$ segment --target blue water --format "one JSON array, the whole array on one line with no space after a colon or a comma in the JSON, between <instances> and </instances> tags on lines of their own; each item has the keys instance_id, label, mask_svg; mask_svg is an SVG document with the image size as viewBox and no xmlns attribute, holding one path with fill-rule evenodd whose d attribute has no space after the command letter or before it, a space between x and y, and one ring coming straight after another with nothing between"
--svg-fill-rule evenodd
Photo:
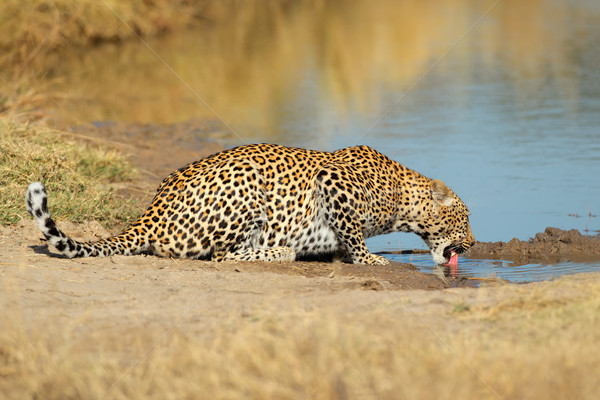
<instances>
[{"instance_id":1,"label":"blue water","mask_svg":"<svg viewBox=\"0 0 600 400\"><path fill-rule=\"evenodd\" d=\"M588 272L600 270L600 267L596 264L576 262L542 263L523 264L505 260L476 259L466 258L461 258L459 262L458 276L470 278L501 279L512 282L516 282L523 283L554 279L569 274ZM384 254L388 259L398 262L411 263L417 266L421 272L428 273L434 273L434 269L445 268L445 274L450 275L447 267L443 267L435 266L431 258L428 254Z\"/></svg>"},{"instance_id":2,"label":"blue water","mask_svg":"<svg viewBox=\"0 0 600 400\"><path fill-rule=\"evenodd\" d=\"M101 96L77 104L78 108L101 103L100 109L87 113L97 120L112 120L135 115L138 122L169 123L207 114L202 102L211 105L209 115L234 129L223 137L229 146L255 142L273 142L328 151L359 144L368 144L393 159L429 177L441 179L459 195L470 209L473 233L478 241L509 241L513 236L524 241L550 226L566 229L575 228L586 234L598 234L600 224L600 1L478 2L455 0L448 6L430 7L422 1L381 2L392 9L374 18L367 2L356 0L358 13L332 11L317 27L311 14L302 24L293 14L282 32L263 24L256 37L242 37L255 46L243 47L242 57L229 49L212 60L212 54L234 46L235 39L197 35L148 41L162 62L141 45L87 57L67 81L87 90L87 80L116 91L104 104ZM461 271L478 276L495 275L516 281L544 279L566 273L600 269L600 263L516 266L504 261L468 260L461 258ZM425 244L415 235L396 233L367 240L371 251L423 249ZM431 258L419 256L412 261L427 271ZM411 6L409 15L396 10L406 4ZM341 29L337 34L328 34L334 25ZM141 70L149 77L140 80ZM163 61L174 69L165 68Z\"/></svg>"},{"instance_id":3,"label":"blue water","mask_svg":"<svg viewBox=\"0 0 600 400\"><path fill-rule=\"evenodd\" d=\"M367 144L382 151L390 157L430 177L442 179L466 202L472 212L471 223L476 238L481 241L507 241L514 237L526 240L550 225L565 229L576 228L585 233L596 234L600 228L600 78L600 10L596 4L578 2L572 8L586 9L586 19L565 19L562 26L544 26L558 32L544 50L565 54L557 58L542 51L522 55L515 66L514 53L520 50L510 43L486 51L479 34L498 21L493 13L447 55L433 56L430 65L438 64L417 78L422 80L408 92L392 85L379 91L382 107L374 111L340 116L324 110L335 108L322 102L311 79L297 95L303 107L291 106L279 128L284 132L280 136L289 144L331 149L357 144ZM417 237L402 234L369 239L368 244L373 251L424 247ZM544 266L548 273L522 272L528 279L568 271L568 265L557 269ZM480 264L471 268L486 273ZM527 63L537 66L529 72ZM315 71L307 76L319 76L319 71ZM384 116L389 107L397 103L395 107ZM545 2L550 9L555 3Z\"/></svg>"},{"instance_id":4,"label":"blue water","mask_svg":"<svg viewBox=\"0 0 600 400\"><path fill-rule=\"evenodd\" d=\"M433 67L414 78L415 86L398 84L381 87L377 94L380 106L371 110L341 114L334 112L337 107L321 97L319 85L321 74L317 67L306 72L293 102L282 108L283 117L277 127L282 143L330 150L357 144L368 144L394 159L430 177L442 179L464 200L472 212L471 223L476 238L481 241L507 241L514 237L526 240L550 226L566 229L576 228L586 235L600 232L600 78L600 8L591 2L572 2L574 13L585 17L564 19L557 27L552 17L539 29L553 31L543 49L528 54L511 42L488 49L479 35L498 22L498 16L492 13L449 53L433 54L428 66ZM502 261L470 260L461 258L461 273L474 276L497 276L514 282L545 279L564 274L600 269L600 264L516 265ZM366 242L372 251L426 248L416 236L398 233L370 239ZM410 261L429 271L432 266L430 256L416 256ZM268 136L255 135L252 139L268 141ZM552 8L557 2L547 1L545 7ZM450 38L448 45L456 43Z\"/></svg>"},{"instance_id":5,"label":"blue water","mask_svg":"<svg viewBox=\"0 0 600 400\"><path fill-rule=\"evenodd\" d=\"M541 76L520 76L509 73L512 67L503 58L500 50L491 67L483 66L475 53L469 53L470 57L447 55L409 94L392 87L380 93L383 105L391 105L404 96L395 108L370 130L371 126L386 111L384 107L373 112L339 116L322 110L335 107L320 102L311 85L306 85L297 95L304 107L291 106L280 126L282 143L331 150L355 144L367 144L409 167L430 177L442 179L466 202L472 212L472 226L477 239L483 241L509 240L514 237L528 239L549 225L565 229L576 228L586 233L596 234L600 228L600 81L600 11L595 16L595 25L579 26L587 34L573 39L567 34L563 41L570 42L572 55L564 73ZM477 34L472 34L460 46L476 46ZM389 238L371 240L372 245L379 248ZM268 136L253 135L257 141L268 140ZM586 56L575 56L585 50Z\"/></svg>"}]
</instances>

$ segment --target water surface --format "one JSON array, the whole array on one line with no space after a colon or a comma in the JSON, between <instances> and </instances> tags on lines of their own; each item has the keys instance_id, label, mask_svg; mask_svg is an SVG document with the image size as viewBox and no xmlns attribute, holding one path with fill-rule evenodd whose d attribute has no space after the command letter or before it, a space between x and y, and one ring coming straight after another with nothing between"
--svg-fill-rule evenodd
<instances>
[{"instance_id":1,"label":"water surface","mask_svg":"<svg viewBox=\"0 0 600 400\"><path fill-rule=\"evenodd\" d=\"M568 274L580 273L600 270L597 264L592 263L580 262L538 263L525 264L507 260L500 260L461 258L459 262L459 267L456 276L474 279L480 278L491 279L502 279L507 281L523 283L554 279L562 276ZM427 273L432 273L441 268L444 273L451 276L449 267L443 267L435 266L429 254L388 254L384 255L392 261L411 263L418 266L420 271Z\"/></svg>"},{"instance_id":2,"label":"water surface","mask_svg":"<svg viewBox=\"0 0 600 400\"><path fill-rule=\"evenodd\" d=\"M550 226L596 234L600 229L600 43L600 4L596 1L484 1L450 0L441 2L356 0L343 2L298 2L291 6L233 12L231 22L180 35L121 46L105 46L93 52L65 57L46 74L56 82L56 90L67 94L56 106L57 120L76 122L113 121L168 123L206 117L222 121L225 140L230 146L255 142L270 142L327 150L365 143L427 176L441 179L466 202L472 213L472 230L479 241L507 241L514 237L525 240ZM413 234L392 234L368 240L371 251L423 248L424 244ZM482 263L465 265L480 274L511 268L507 263ZM535 266L535 270L550 271L540 277L581 270L581 265ZM533 276L529 267L511 278L517 280Z\"/></svg>"}]
</instances>

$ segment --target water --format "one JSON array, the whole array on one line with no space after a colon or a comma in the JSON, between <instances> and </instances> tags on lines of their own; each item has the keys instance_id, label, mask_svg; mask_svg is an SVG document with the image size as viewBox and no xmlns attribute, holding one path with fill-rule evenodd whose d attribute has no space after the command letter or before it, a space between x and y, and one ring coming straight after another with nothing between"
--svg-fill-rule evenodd
<instances>
[{"instance_id":1,"label":"water","mask_svg":"<svg viewBox=\"0 0 600 400\"><path fill-rule=\"evenodd\" d=\"M64 58L48 77L56 79L56 90L70 94L56 106L57 119L78 122L117 120L150 123L172 123L205 116L220 120L228 126L226 140L231 146L250 142L271 142L327 150L365 143L427 176L444 180L470 207L473 232L479 241L507 241L514 237L525 240L550 226L596 234L600 227L600 2L544 0L533 2L448 0L442 4L416 1L380 1L375 8L369 1L353 0L341 8L326 2L304 6L299 5L273 15L262 9L254 18L148 42L154 53L136 42L121 47L107 46L94 52ZM577 271L600 269L599 265L577 264L513 266L506 262L461 259L461 271L479 276L494 274L509 280L535 280ZM414 235L397 233L367 240L372 251L424 248L424 244ZM414 262L425 269L429 268L427 256Z\"/></svg>"},{"instance_id":2,"label":"water","mask_svg":"<svg viewBox=\"0 0 600 400\"><path fill-rule=\"evenodd\" d=\"M598 266L594 264L577 262L565 262L550 264L535 263L531 264L523 264L511 261L503 260L475 259L469 259L461 258L459 265L458 276L470 278L501 279L512 282L516 282L523 283L554 279L567 274L580 273L600 270ZM445 273L451 275L447 267L436 267L429 254L385 254L386 257L394 261L411 263L419 267L419 270L426 273L434 273L434 269L445 268Z\"/></svg>"}]
</instances>

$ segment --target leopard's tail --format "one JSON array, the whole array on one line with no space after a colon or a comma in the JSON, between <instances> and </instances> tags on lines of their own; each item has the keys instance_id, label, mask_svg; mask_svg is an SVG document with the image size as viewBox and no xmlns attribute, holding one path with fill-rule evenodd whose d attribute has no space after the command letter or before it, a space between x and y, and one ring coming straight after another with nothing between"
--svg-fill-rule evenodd
<instances>
[{"instance_id":1,"label":"leopard's tail","mask_svg":"<svg viewBox=\"0 0 600 400\"><path fill-rule=\"evenodd\" d=\"M39 182L30 183L26 196L26 202L27 210L34 218L39 228L50 244L68 258L81 257L124 255L137 254L144 251L148 247L138 241L133 247L131 237L126 230L123 234L93 242L79 242L70 238L57 227L48 209L48 199L46 190L43 184Z\"/></svg>"}]
</instances>

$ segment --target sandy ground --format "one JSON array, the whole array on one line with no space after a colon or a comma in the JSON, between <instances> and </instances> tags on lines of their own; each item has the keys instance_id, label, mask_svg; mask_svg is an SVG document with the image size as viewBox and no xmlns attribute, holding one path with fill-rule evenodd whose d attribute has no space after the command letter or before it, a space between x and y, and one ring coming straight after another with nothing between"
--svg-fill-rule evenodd
<instances>
[{"instance_id":1,"label":"sandy ground","mask_svg":"<svg viewBox=\"0 0 600 400\"><path fill-rule=\"evenodd\" d=\"M47 247L33 220L25 220L16 226L0 228L0 275L2 282L0 306L11 309L18 308L32 327L49 319L69 321L85 316L86 326L101 329L122 324L156 324L167 326L182 321L198 329L194 315L201 315L203 328L215 324L223 314L245 316L261 304L281 304L282 309L296 303L301 308L332 308L338 312L372 307L383 302L410 302L410 308L404 311L414 315L447 315L460 303L468 300L475 303L498 302L511 294L504 282L483 282L487 290L470 288L477 282L468 279L424 274L407 264L392 263L388 266L372 266L316 262L260 263L231 262L225 263L168 259L151 256L121 256L68 260ZM122 148L135 149L133 161L142 172L142 179L134 186L123 189L139 193L143 202L165 175L177 166L206 154L185 148L183 142L161 152L165 142L160 138L141 140L131 133L128 141L114 143ZM494 258L506 255L534 258L542 254L533 250L536 246L551 249L554 255L572 255L574 250L599 258L600 238L588 243L576 233L552 230L540 234L534 242L477 244L472 251L476 258ZM66 233L79 240L95 240L117 232L107 232L99 223L74 224L64 221L56 221ZM576 293L576 282L583 278L574 277L558 292L557 297L568 297ZM205 153L219 151L219 144L205 146ZM104 128L104 133L111 140L110 128ZM95 128L87 128L96 136ZM115 140L119 137L115 129Z\"/></svg>"},{"instance_id":2,"label":"sandy ground","mask_svg":"<svg viewBox=\"0 0 600 400\"><path fill-rule=\"evenodd\" d=\"M372 266L325 262L250 263L246 262L217 263L143 256L67 259L47 245L32 219L27 218L14 227L0 227L0 391L2 398L194 398L205 392L225 398L282 398L332 398L397 398L398 391L409 393L403 398L539 398L594 398L598 392L596 379L585 377L597 367L596 341L597 321L589 310L596 310L600 273L578 274L552 281L513 285L499 280L472 280L441 270L439 276L425 274L408 264ZM130 133L130 139L120 143L119 128L112 127L109 137L115 146L130 152L141 177L133 184L120 185L121 193L138 197L142 209L163 177L180 165L220 149L216 142L206 142L199 151L187 148L183 139L167 147L164 139ZM517 258L525 263L550 256L560 260L584 257L600 262L600 239L550 228L527 242L476 243L470 255L477 258ZM96 222L77 224L58 219L59 226L76 240L95 240L113 234ZM336 371L359 371L369 384L362 383ZM269 395L274 388L311 395ZM213 371L198 382L198 371ZM244 395L226 396L223 387ZM542 361L530 356L548 353Z\"/></svg>"},{"instance_id":3,"label":"sandy ground","mask_svg":"<svg viewBox=\"0 0 600 400\"><path fill-rule=\"evenodd\" d=\"M112 330L127 326L154 326L160 330L175 326L185 329L209 331L221 323L223 315L246 318L268 303L269 312L287 312L290 308L308 310L316 308L342 313L368 310L382 304L397 303L400 312L418 320L426 319L428 325L444 324L444 329L461 329L450 317L459 304L468 303L483 307L487 304L501 304L517 294L524 286L485 281L483 289L467 288L473 281L444 278L421 273L409 265L393 263L388 266L372 266L316 262L259 263L239 262L217 263L202 261L165 259L152 256L116 256L104 258L67 259L47 247L33 221L25 220L17 226L0 229L0 277L1 285L0 306L5 310L19 310L22 321L33 329L38 329L50 321L69 324L85 321L81 329ZM577 285L581 282L600 279L600 273L567 277L559 287L552 282L530 284L532 288L546 285L554 291L552 297L566 301L578 293ZM59 225L75 238L93 240L109 234L99 223L75 224L60 220Z\"/></svg>"},{"instance_id":4,"label":"sandy ground","mask_svg":"<svg viewBox=\"0 0 600 400\"><path fill-rule=\"evenodd\" d=\"M371 307L382 301L398 300L398 291L411 290L411 302L414 312L450 308L457 301L456 294L445 293L438 290L452 286L468 284L424 274L407 265L393 264L383 267L315 262L263 263L234 262L218 263L201 261L168 259L151 256L116 256L105 258L67 259L47 247L33 221L23 221L19 226L0 229L0 279L2 283L0 306L5 310L18 309L23 322L33 329L41 328L49 321L71 324L78 320L85 320L84 329L119 329L126 326L154 325L167 328L172 324L184 325L189 329L210 329L211 325L218 325L223 315L249 316L264 303L286 310L290 307L311 308L316 307L333 308L339 312ZM60 220L59 225L72 236L84 240L92 240L109 235L98 223L74 224ZM376 293L389 293L382 296Z\"/></svg>"},{"instance_id":5,"label":"sandy ground","mask_svg":"<svg viewBox=\"0 0 600 400\"><path fill-rule=\"evenodd\" d=\"M302 381L313 375L304 366L312 358L285 348L275 355L275 371L263 353L282 341L291 348L308 340L328 355L325 364L345 365L363 360L351 358L354 340L362 346L367 364L389 336L420 338L400 365L411 362L421 379L443 364L458 375L437 385L429 398L441 398L445 386L459 393L455 398L533 398L543 385L529 376L523 383L516 372L503 379L494 379L486 362L460 358L474 355L468 344L460 348L464 336L478 338L473 346L483 347L488 334L503 348L527 328L529 317L509 318L520 310L540 310L572 304L592 304L600 279L600 274L578 274L557 280L523 285L486 282L479 288L454 287L458 282L420 273L407 265L394 264L384 267L314 262L264 263L216 263L142 256L77 259L65 259L46 247L33 221L27 220L17 226L0 229L0 305L3 327L0 331L0 354L26 357L18 362L12 361L0 370L0 392L16 393L5 398L23 398L22 393L41 393L43 398L192 398L171 394L189 386L187 381L176 380L183 368L174 360L180 360L194 370L183 373L183 379L194 379L195 373L216 367L217 387L212 393L220 393L232 367L244 378L237 383L242 394L253 376L243 367L257 352L259 370L256 385L299 375ZM108 234L98 223L76 224L59 221L65 232L88 241ZM596 362L583 357L587 352L579 351L576 371L557 375L569 384L578 385ZM379 383L364 394L337 398L374 398L393 381L385 365L377 367ZM165 385L157 395L140 395L135 387L153 387L145 377L150 373L152 383L164 375ZM432 348L430 342L446 355L429 367L418 360ZM569 345L561 345L560 357L545 362L558 370L571 353ZM339 340L327 333L333 328L343 331L345 323L349 330ZM472 387L486 394L465 396L461 387ZM89 385L91 394L66 396L64 392L87 393L77 385ZM250 398L304 398L312 396L255 396ZM597 385L587 379L585 389L597 393ZM289 362L294 368L284 374L275 373ZM510 370L511 361L504 361L498 373ZM508 315L499 326L493 322L499 314ZM317 329L316 337L305 337L306 329ZM225 354L209 352L215 342ZM395 339L393 348L405 350L400 339ZM494 396L489 387L500 392L518 395ZM196 384L191 391L197 396L204 384ZM209 357L205 367L198 366L203 356ZM220 342L221 338L232 342L233 349ZM331 382L330 374L324 372L323 382ZM593 337L584 344L594 350ZM334 346L329 353L318 346ZM579 393L562 383L569 393ZM190 357L182 357L189 345ZM539 354L544 353L544 345L538 345ZM222 364L233 361L231 368Z\"/></svg>"}]
</instances>

